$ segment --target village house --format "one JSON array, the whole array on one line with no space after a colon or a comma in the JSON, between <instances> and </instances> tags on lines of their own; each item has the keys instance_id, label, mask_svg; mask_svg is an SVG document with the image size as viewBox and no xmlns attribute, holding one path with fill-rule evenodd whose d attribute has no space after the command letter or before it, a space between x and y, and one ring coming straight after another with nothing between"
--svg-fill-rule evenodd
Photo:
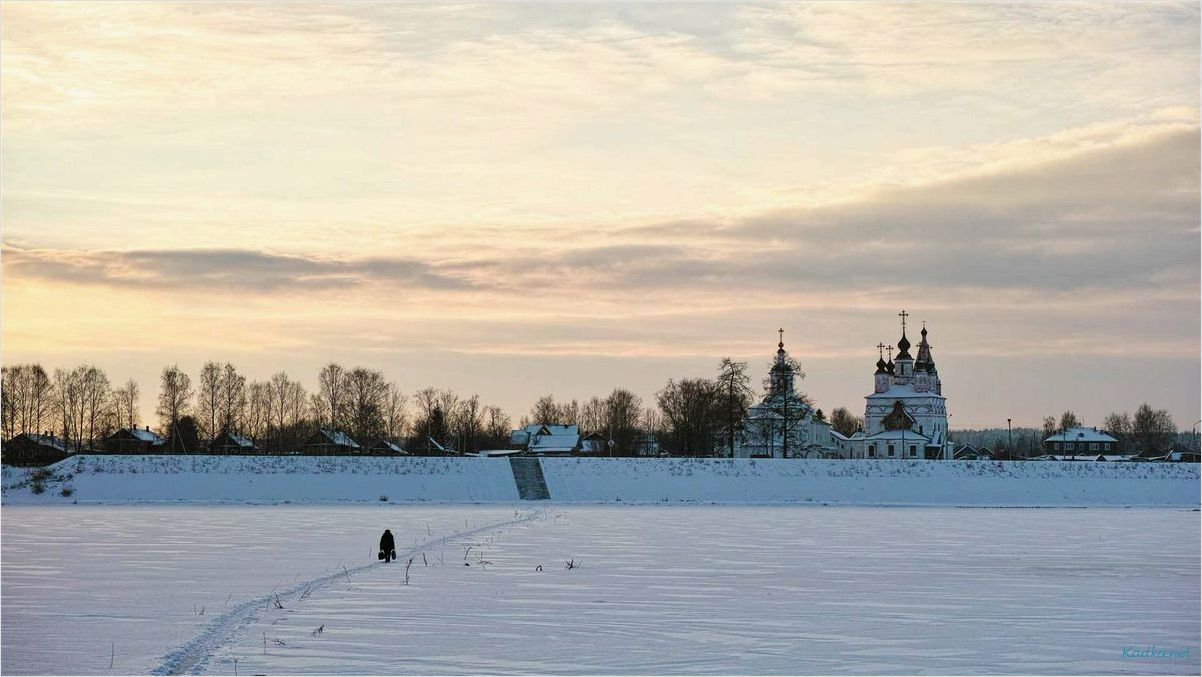
<instances>
[{"instance_id":1,"label":"village house","mask_svg":"<svg viewBox=\"0 0 1202 677\"><path fill-rule=\"evenodd\" d=\"M510 448L521 450L531 455L545 455L564 456L579 453L582 449L582 439L577 425L531 424L510 433ZM593 447L596 443L590 443Z\"/></svg>"},{"instance_id":2,"label":"village house","mask_svg":"<svg viewBox=\"0 0 1202 677\"><path fill-rule=\"evenodd\" d=\"M104 440L104 449L106 453L121 454L151 454L164 453L166 443L164 439L150 430L148 426L144 428L123 428L118 430Z\"/></svg>"},{"instance_id":3,"label":"village house","mask_svg":"<svg viewBox=\"0 0 1202 677\"><path fill-rule=\"evenodd\" d=\"M1043 441L1043 449L1046 454L1057 456L1062 456L1072 459L1078 456L1086 457L1090 456L1109 455L1118 450L1118 440L1111 436L1094 428L1080 427L1072 427L1052 435Z\"/></svg>"},{"instance_id":4,"label":"village house","mask_svg":"<svg viewBox=\"0 0 1202 677\"><path fill-rule=\"evenodd\" d=\"M408 455L408 453L400 446L389 440L381 438L368 447L368 454L379 456L391 456Z\"/></svg>"},{"instance_id":5,"label":"village house","mask_svg":"<svg viewBox=\"0 0 1202 677\"><path fill-rule=\"evenodd\" d=\"M361 446L344 432L322 428L304 443L304 453L310 455L352 455L361 453Z\"/></svg>"},{"instance_id":6,"label":"village house","mask_svg":"<svg viewBox=\"0 0 1202 677\"><path fill-rule=\"evenodd\" d=\"M251 455L259 453L259 450L253 441L244 437L228 431L211 441L209 445L209 452L215 454L232 454Z\"/></svg>"},{"instance_id":7,"label":"village house","mask_svg":"<svg viewBox=\"0 0 1202 677\"><path fill-rule=\"evenodd\" d=\"M968 444L964 444L955 451L954 460L993 460L993 455L987 448L976 448Z\"/></svg>"},{"instance_id":8,"label":"village house","mask_svg":"<svg viewBox=\"0 0 1202 677\"><path fill-rule=\"evenodd\" d=\"M30 433L24 433L15 436L3 445L1 456L3 464L14 466L41 466L53 464L66 458L69 454L66 443L61 439L47 432L42 434Z\"/></svg>"}]
</instances>

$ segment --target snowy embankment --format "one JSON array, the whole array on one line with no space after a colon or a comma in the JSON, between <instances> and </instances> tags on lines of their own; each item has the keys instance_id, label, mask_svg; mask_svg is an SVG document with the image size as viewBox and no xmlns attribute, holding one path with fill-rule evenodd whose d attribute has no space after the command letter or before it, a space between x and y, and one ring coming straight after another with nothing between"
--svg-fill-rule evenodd
<instances>
[{"instance_id":1,"label":"snowy embankment","mask_svg":"<svg viewBox=\"0 0 1202 677\"><path fill-rule=\"evenodd\" d=\"M119 502L215 502L312 503L432 501L445 502L516 502L518 495L508 463L474 458L280 457L264 456L158 455L136 456L79 455L48 467L54 478L43 482L43 493L34 495L27 471L5 468L2 497L5 503Z\"/></svg>"},{"instance_id":2,"label":"snowy embankment","mask_svg":"<svg viewBox=\"0 0 1202 677\"><path fill-rule=\"evenodd\" d=\"M573 459L540 459L552 502L694 503L826 503L882 505L1025 506L1199 506L1199 465L1191 464L1064 462L950 462L863 460ZM507 459L466 458L389 458L178 456L79 456L49 467L51 477L35 483L29 471L5 468L3 482L4 503L136 502L323 503L356 502L514 502L520 499Z\"/></svg>"}]
</instances>

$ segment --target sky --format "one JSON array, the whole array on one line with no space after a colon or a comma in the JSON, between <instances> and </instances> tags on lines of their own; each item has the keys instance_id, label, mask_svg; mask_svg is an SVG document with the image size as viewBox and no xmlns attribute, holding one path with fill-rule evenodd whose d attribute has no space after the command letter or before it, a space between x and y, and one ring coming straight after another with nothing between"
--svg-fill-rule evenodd
<instances>
[{"instance_id":1,"label":"sky","mask_svg":"<svg viewBox=\"0 0 1202 677\"><path fill-rule=\"evenodd\" d=\"M1039 424L1042 417L1072 408L1089 426L1148 401L1189 430L1200 409L1199 3L384 4L0 3L0 251L3 361L55 367L94 362L116 382L140 381L144 416L151 422L159 370L174 362L195 375L204 360L231 361L253 379L285 370L312 389L319 367L330 360L380 369L408 391L435 384L503 406L517 421L542 394L581 399L626 386L650 403L669 378L711 376L723 355L749 361L757 386L782 329L817 407L863 410L880 342L897 343L901 308L927 325L954 428Z\"/></svg>"}]
</instances>

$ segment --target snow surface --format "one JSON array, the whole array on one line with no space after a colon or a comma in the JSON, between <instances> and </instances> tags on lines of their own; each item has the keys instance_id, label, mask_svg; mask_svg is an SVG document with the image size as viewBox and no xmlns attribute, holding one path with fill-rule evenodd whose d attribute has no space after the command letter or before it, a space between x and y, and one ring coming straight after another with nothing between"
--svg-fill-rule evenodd
<instances>
[{"instance_id":1,"label":"snow surface","mask_svg":"<svg viewBox=\"0 0 1202 677\"><path fill-rule=\"evenodd\" d=\"M547 506L532 512L510 506L376 506L16 506L3 510L3 673L115 674L184 671L219 674L238 674L896 674L900 673L1193 674L1199 673L1199 513L1169 509L1054 510L789 506ZM420 544L391 565L368 561L382 527L392 527L400 548ZM1123 648L1190 649L1186 660L1124 658ZM405 563L412 557L409 585L403 585Z\"/></svg>"},{"instance_id":2,"label":"snow surface","mask_svg":"<svg viewBox=\"0 0 1202 677\"><path fill-rule=\"evenodd\" d=\"M553 502L826 503L893 505L1022 506L1199 506L1199 464L1136 463L862 460L542 458L541 465ZM3 498L4 504L47 504L79 502L410 502L513 502L519 498L508 459L502 458L191 456L83 455L52 465L56 477L41 495L32 494L27 470L4 469Z\"/></svg>"}]
</instances>

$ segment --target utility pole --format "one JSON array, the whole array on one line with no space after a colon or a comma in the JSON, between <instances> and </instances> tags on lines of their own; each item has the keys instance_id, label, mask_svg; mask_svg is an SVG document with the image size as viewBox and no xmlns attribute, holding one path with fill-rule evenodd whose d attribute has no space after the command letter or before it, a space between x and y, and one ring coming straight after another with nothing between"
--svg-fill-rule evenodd
<instances>
[{"instance_id":1,"label":"utility pole","mask_svg":"<svg viewBox=\"0 0 1202 677\"><path fill-rule=\"evenodd\" d=\"M1008 417L1007 421L1008 427L1008 454L1010 460L1015 460L1014 455L1014 451L1012 441L1012 430L1011 423L1012 419Z\"/></svg>"}]
</instances>

